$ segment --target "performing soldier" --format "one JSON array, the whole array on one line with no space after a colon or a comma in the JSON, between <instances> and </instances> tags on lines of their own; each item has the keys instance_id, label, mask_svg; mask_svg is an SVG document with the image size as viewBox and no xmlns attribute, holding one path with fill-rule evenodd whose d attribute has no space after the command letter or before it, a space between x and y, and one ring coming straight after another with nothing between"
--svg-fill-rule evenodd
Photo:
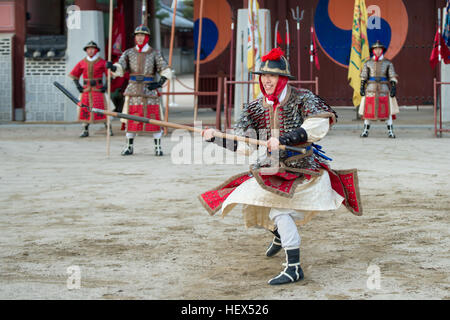
<instances>
[{"instance_id":1,"label":"performing soldier","mask_svg":"<svg viewBox=\"0 0 450 320\"><path fill-rule=\"evenodd\" d=\"M114 77L122 77L126 71L130 71L130 78L129 83L124 93L125 99L122 112L128 114L157 120L161 120L161 110L159 100L159 94L157 89L162 87L166 80L171 78L171 71L167 63L160 52L149 46L150 32L149 28L143 25L139 25L135 30L134 34L136 46L125 51L122 55L117 63L108 62L106 67L110 68ZM161 146L162 129L158 126L129 120L125 120L126 124L126 133L127 143L121 154L125 156L134 154L134 139L139 132L148 132L153 133L156 156L162 156L163 152ZM160 74L160 80L156 81L156 74Z\"/></svg>"},{"instance_id":2,"label":"performing soldier","mask_svg":"<svg viewBox=\"0 0 450 320\"><path fill-rule=\"evenodd\" d=\"M396 99L397 75L395 72L394 67L391 61L387 60L384 56L386 49L384 45L378 41L371 46L370 50L373 57L364 64L361 74L361 88L360 93L363 98L359 109L359 113L364 120L364 128L361 137L368 137L370 128L371 120L386 120L389 138L395 138L393 127L393 121L399 112L398 104Z\"/></svg>"},{"instance_id":3,"label":"performing soldier","mask_svg":"<svg viewBox=\"0 0 450 320\"><path fill-rule=\"evenodd\" d=\"M103 75L106 75L106 61L99 56L100 49L96 43L91 41L83 48L86 53L86 57L79 62L78 62L69 75L73 80L81 96L80 100L83 104L91 107L105 110L107 98L105 94L107 89L106 85L103 85ZM86 107L78 107L78 121L82 122L83 130L80 137L89 137L89 125L93 123L105 123L105 129L107 120L105 115L89 112ZM83 76L83 87L79 82L80 76ZM110 135L113 135L112 131L110 126Z\"/></svg>"},{"instance_id":4,"label":"performing soldier","mask_svg":"<svg viewBox=\"0 0 450 320\"><path fill-rule=\"evenodd\" d=\"M262 58L260 70L254 73L260 75L259 84L263 96L243 106L242 114L234 127L235 135L248 136L262 140L267 137L267 150L263 150L265 155L250 167L250 171L234 176L213 190L203 193L199 198L206 210L212 215L219 211L225 216L238 204L243 204L243 214L246 227L262 227L272 232L274 236L266 252L267 257L272 257L284 248L286 256L286 266L282 272L268 281L271 286L302 280L304 276L300 263L300 247L301 239L297 227L305 224L321 211L337 210L343 203L354 215L362 215L362 209L359 197L357 170L333 171L328 164L321 146L314 144L324 138L336 120L336 112L321 99L307 89L297 89L288 84L288 80L293 78L290 73L289 64L280 48L276 48ZM215 129L205 129L201 132L205 139L234 151L249 150L245 144L214 137ZM279 144L305 148L306 154L279 149Z\"/></svg>"}]
</instances>

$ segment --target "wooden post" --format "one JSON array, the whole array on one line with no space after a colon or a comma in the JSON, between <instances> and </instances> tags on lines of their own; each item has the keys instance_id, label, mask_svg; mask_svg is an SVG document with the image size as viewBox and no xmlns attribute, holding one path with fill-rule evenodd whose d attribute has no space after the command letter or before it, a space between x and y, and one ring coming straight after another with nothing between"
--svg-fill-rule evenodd
<instances>
[{"instance_id":1,"label":"wooden post","mask_svg":"<svg viewBox=\"0 0 450 320\"><path fill-rule=\"evenodd\" d=\"M174 46L175 26L176 20L177 4L177 0L175 0L174 3L174 7L172 23L171 32L170 46L169 53L169 68L172 68L173 47ZM168 121L169 109L169 95L167 95L166 100L165 113L164 118L166 122ZM170 78L167 82L167 92L170 92ZM164 135L167 135L168 131L167 127L164 127Z\"/></svg>"},{"instance_id":2,"label":"wooden post","mask_svg":"<svg viewBox=\"0 0 450 320\"><path fill-rule=\"evenodd\" d=\"M13 83L13 100L12 120L16 122L15 113L15 109L23 109L23 121L27 120L25 110L26 106L25 99L24 65L24 48L26 39L27 27L26 19L27 1L23 0L16 0L14 4L15 31L15 35L13 41L13 75L12 79Z\"/></svg>"},{"instance_id":3,"label":"wooden post","mask_svg":"<svg viewBox=\"0 0 450 320\"><path fill-rule=\"evenodd\" d=\"M196 72L195 91L199 93L199 88L200 66L200 52L202 36L202 29L203 7L203 0L200 0L199 24L199 29L197 45L197 51L196 68ZM195 95L194 112L194 122L197 121L198 103L198 95Z\"/></svg>"}]
</instances>

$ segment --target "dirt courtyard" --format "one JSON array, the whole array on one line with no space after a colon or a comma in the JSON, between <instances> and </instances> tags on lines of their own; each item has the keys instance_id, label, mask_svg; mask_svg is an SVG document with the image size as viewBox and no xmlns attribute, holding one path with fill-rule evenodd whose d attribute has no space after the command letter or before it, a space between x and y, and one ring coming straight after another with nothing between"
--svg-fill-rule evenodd
<instances>
[{"instance_id":1,"label":"dirt courtyard","mask_svg":"<svg viewBox=\"0 0 450 320\"><path fill-rule=\"evenodd\" d=\"M124 157L120 155L125 139L119 129L111 139L111 152L107 158L104 130L101 126L94 127L89 138L79 139L80 125L0 125L0 299L450 299L450 199L450 134L437 139L430 129L396 129L397 139L388 139L384 129L373 129L368 139L359 138L359 130L336 128L320 143L332 159L331 166L335 169L357 168L364 211L363 217L356 217L343 208L335 212L323 212L301 229L301 264L305 274L305 280L294 284L273 287L266 284L268 280L279 273L285 260L283 252L269 259L264 255L271 238L270 232L260 229L245 229L239 206L226 217L211 216L204 210L197 198L199 194L218 185L231 176L247 170L248 164L175 164L170 152L179 143L168 136L163 138L164 157L154 157L152 137L137 136L134 157Z\"/></svg>"}]
</instances>

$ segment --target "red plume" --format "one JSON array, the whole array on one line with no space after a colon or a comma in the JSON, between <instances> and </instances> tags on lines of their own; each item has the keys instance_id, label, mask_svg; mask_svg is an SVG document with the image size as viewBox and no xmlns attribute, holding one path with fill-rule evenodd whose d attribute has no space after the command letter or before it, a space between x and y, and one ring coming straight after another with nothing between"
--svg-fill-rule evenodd
<instances>
[{"instance_id":1,"label":"red plume","mask_svg":"<svg viewBox=\"0 0 450 320\"><path fill-rule=\"evenodd\" d=\"M262 61L264 62L268 60L273 61L277 61L281 59L281 56L284 56L284 52L279 48L273 48L269 53L262 57Z\"/></svg>"}]
</instances>

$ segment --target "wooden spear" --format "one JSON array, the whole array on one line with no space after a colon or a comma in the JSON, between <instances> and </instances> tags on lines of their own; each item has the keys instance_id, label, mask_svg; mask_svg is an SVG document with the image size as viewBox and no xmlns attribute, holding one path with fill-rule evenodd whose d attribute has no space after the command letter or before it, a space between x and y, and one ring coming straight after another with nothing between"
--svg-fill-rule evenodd
<instances>
[{"instance_id":1,"label":"wooden spear","mask_svg":"<svg viewBox=\"0 0 450 320\"><path fill-rule=\"evenodd\" d=\"M199 86L200 68L200 52L202 36L202 30L203 8L203 0L200 0L199 24L199 28L197 46L196 72L195 90L198 94L199 90ZM195 94L194 113L194 122L198 121L197 120L198 106L198 102L199 98L197 94Z\"/></svg>"},{"instance_id":2,"label":"wooden spear","mask_svg":"<svg viewBox=\"0 0 450 320\"><path fill-rule=\"evenodd\" d=\"M112 38L113 16L113 0L110 0L109 19L109 32L108 53L108 61L111 61L112 57ZM112 70L108 69L107 80L107 97L108 95L107 103L107 107L108 113L111 109L110 105L111 97L111 71ZM107 155L109 158L110 152L110 132L111 124L109 116L107 116L107 137L106 141L107 145Z\"/></svg>"},{"instance_id":3,"label":"wooden spear","mask_svg":"<svg viewBox=\"0 0 450 320\"><path fill-rule=\"evenodd\" d=\"M172 68L173 46L174 46L175 24L176 20L177 4L177 0L174 0L173 19L172 18L171 36L169 54L169 68ZM167 95L166 100L165 113L164 118L166 122L168 121L169 109L169 95ZM167 92L170 92L170 78L167 82ZM164 127L164 135L167 135L167 127Z\"/></svg>"},{"instance_id":4,"label":"wooden spear","mask_svg":"<svg viewBox=\"0 0 450 320\"><path fill-rule=\"evenodd\" d=\"M65 88L59 82L54 82L54 85L71 100L80 107L86 107L91 112L97 113L124 119L140 122L156 125L162 127L167 127L177 129L181 129L185 130L202 134L203 130L202 128L194 127L173 123L146 118L122 113L114 112L96 108L92 108L83 104ZM224 138L228 140L241 141L249 144L265 146L267 147L267 141L260 140L224 133L217 131L214 134L215 137L220 138ZM297 152L304 154L306 153L306 149L302 148L283 145L279 145L279 149L283 150L287 150Z\"/></svg>"}]
</instances>

